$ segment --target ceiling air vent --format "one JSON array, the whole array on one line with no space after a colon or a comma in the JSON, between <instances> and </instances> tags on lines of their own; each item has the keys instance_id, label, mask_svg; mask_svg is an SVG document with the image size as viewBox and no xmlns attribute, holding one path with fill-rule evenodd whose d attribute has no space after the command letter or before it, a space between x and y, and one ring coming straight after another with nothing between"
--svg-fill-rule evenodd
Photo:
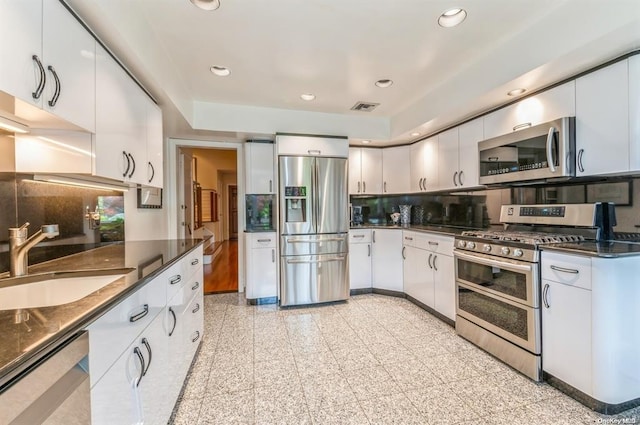
<instances>
[{"instance_id":1,"label":"ceiling air vent","mask_svg":"<svg viewBox=\"0 0 640 425\"><path fill-rule=\"evenodd\" d=\"M367 102L359 101L350 109L356 111L369 112L373 110L378 106L380 105L379 103Z\"/></svg>"}]
</instances>

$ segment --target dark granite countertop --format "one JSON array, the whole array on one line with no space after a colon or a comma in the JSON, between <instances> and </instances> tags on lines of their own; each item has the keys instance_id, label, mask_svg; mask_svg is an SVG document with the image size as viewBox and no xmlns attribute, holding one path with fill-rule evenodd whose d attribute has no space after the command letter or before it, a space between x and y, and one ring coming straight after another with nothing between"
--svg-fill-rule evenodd
<instances>
[{"instance_id":1,"label":"dark granite countertop","mask_svg":"<svg viewBox=\"0 0 640 425\"><path fill-rule=\"evenodd\" d=\"M543 245L540 248L544 250L564 252L574 254L595 257L612 258L634 256L640 256L640 242L606 241L599 242L591 241L583 241L581 242L563 243Z\"/></svg>"},{"instance_id":2,"label":"dark granite countertop","mask_svg":"<svg viewBox=\"0 0 640 425\"><path fill-rule=\"evenodd\" d=\"M116 269L129 268L133 269L124 276L83 298L77 301L56 306L27 309L23 311L28 313L30 319L16 324L14 319L19 310L0 310L0 338L3 342L0 346L0 391L32 364L44 356L58 345L84 328L128 295L147 283L194 248L201 244L203 240L156 240L117 243L30 266L29 275L52 272L104 269Z\"/></svg>"},{"instance_id":3,"label":"dark granite countertop","mask_svg":"<svg viewBox=\"0 0 640 425\"><path fill-rule=\"evenodd\" d=\"M365 224L363 225L351 226L350 229L395 229L412 231L440 233L445 235L456 236L467 230L478 230L478 228L470 227L439 225L398 225L386 224L388 225L380 224Z\"/></svg>"}]
</instances>

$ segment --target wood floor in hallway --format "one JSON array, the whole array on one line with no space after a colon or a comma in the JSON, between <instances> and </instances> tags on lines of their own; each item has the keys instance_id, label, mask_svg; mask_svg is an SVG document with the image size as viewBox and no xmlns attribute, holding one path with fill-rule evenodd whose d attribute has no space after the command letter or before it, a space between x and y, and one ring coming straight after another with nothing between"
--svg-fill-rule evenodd
<instances>
[{"instance_id":1,"label":"wood floor in hallway","mask_svg":"<svg viewBox=\"0 0 640 425\"><path fill-rule=\"evenodd\" d=\"M238 240L232 240L223 242L219 252L215 257L212 263L204 266L204 293L207 294L215 293L238 292Z\"/></svg>"}]
</instances>

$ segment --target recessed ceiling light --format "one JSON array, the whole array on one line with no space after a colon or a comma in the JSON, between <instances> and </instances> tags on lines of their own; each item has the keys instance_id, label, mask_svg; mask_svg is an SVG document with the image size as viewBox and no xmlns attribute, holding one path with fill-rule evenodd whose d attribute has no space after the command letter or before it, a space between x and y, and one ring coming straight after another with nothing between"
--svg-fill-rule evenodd
<instances>
[{"instance_id":1,"label":"recessed ceiling light","mask_svg":"<svg viewBox=\"0 0 640 425\"><path fill-rule=\"evenodd\" d=\"M230 71L228 68L221 66L212 66L211 68L210 66L210 71L214 74L218 76L222 76L222 77L230 75Z\"/></svg>"},{"instance_id":2,"label":"recessed ceiling light","mask_svg":"<svg viewBox=\"0 0 640 425\"><path fill-rule=\"evenodd\" d=\"M316 96L310 93L307 93L300 95L301 99L305 100L306 101L311 101L315 99L316 97Z\"/></svg>"},{"instance_id":3,"label":"recessed ceiling light","mask_svg":"<svg viewBox=\"0 0 640 425\"><path fill-rule=\"evenodd\" d=\"M416 132L412 132L410 135L410 136L415 137L419 136L422 133Z\"/></svg>"},{"instance_id":4,"label":"recessed ceiling light","mask_svg":"<svg viewBox=\"0 0 640 425\"><path fill-rule=\"evenodd\" d=\"M209 11L218 9L220 6L220 0L190 0L192 4L203 10L205 10Z\"/></svg>"},{"instance_id":5,"label":"recessed ceiling light","mask_svg":"<svg viewBox=\"0 0 640 425\"><path fill-rule=\"evenodd\" d=\"M507 93L508 96L517 96L523 94L527 90L523 88L518 88L512 90Z\"/></svg>"},{"instance_id":6,"label":"recessed ceiling light","mask_svg":"<svg viewBox=\"0 0 640 425\"><path fill-rule=\"evenodd\" d=\"M463 22L466 18L467 14L465 10L460 8L454 8L446 11L442 13L438 19L438 24L443 27L453 27L458 25Z\"/></svg>"},{"instance_id":7,"label":"recessed ceiling light","mask_svg":"<svg viewBox=\"0 0 640 425\"><path fill-rule=\"evenodd\" d=\"M362 142L360 143L364 144L368 144L371 142L368 140L362 140Z\"/></svg>"},{"instance_id":8,"label":"recessed ceiling light","mask_svg":"<svg viewBox=\"0 0 640 425\"><path fill-rule=\"evenodd\" d=\"M377 81L376 80L375 84L377 87L384 88L390 87L393 83L393 81L389 79L381 79Z\"/></svg>"}]
</instances>

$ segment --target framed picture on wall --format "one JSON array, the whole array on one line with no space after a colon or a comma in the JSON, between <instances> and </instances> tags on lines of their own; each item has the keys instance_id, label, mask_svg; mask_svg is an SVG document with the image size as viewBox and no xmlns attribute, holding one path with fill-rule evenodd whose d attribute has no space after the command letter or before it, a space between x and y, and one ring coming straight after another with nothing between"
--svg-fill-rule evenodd
<instances>
[{"instance_id":1,"label":"framed picture on wall","mask_svg":"<svg viewBox=\"0 0 640 425\"><path fill-rule=\"evenodd\" d=\"M137 191L137 207L143 209L158 209L162 208L162 189L158 188L146 187L138 186Z\"/></svg>"}]
</instances>

